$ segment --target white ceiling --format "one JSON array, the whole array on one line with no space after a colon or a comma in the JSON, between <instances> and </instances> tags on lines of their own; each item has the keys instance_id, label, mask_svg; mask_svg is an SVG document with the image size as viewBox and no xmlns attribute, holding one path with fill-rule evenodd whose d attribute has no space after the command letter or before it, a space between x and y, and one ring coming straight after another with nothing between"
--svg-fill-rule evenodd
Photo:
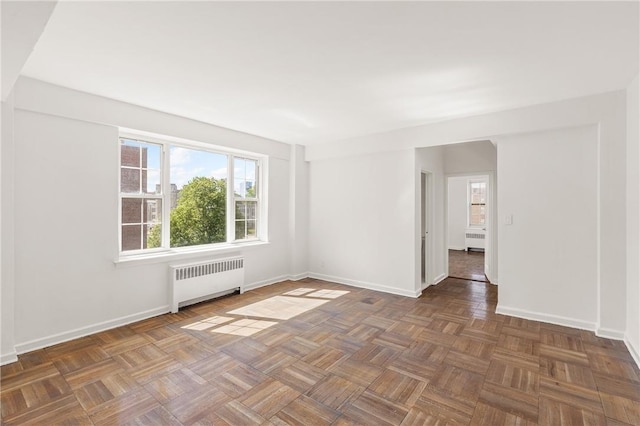
<instances>
[{"instance_id":1,"label":"white ceiling","mask_svg":"<svg viewBox=\"0 0 640 426\"><path fill-rule=\"evenodd\" d=\"M1 15L1 62L2 66L1 79L2 90L1 95L2 101L6 100L33 48L45 27L48 20L56 4L55 2L34 1L26 2L1 1L0 5Z\"/></svg>"},{"instance_id":2,"label":"white ceiling","mask_svg":"<svg viewBox=\"0 0 640 426\"><path fill-rule=\"evenodd\" d=\"M289 143L315 144L444 120L625 88L639 70L639 2L537 2L423 2L273 3L165 2L60 2L22 72L25 76Z\"/></svg>"}]
</instances>

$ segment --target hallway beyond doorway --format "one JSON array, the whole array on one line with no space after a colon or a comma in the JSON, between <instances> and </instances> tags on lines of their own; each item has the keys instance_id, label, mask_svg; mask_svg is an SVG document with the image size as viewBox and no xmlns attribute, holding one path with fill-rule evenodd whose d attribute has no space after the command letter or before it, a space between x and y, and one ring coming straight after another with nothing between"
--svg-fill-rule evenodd
<instances>
[{"instance_id":1,"label":"hallway beyond doorway","mask_svg":"<svg viewBox=\"0 0 640 426\"><path fill-rule=\"evenodd\" d=\"M489 282L484 273L484 251L475 251L453 250L449 249L449 277L458 278L482 282Z\"/></svg>"}]
</instances>

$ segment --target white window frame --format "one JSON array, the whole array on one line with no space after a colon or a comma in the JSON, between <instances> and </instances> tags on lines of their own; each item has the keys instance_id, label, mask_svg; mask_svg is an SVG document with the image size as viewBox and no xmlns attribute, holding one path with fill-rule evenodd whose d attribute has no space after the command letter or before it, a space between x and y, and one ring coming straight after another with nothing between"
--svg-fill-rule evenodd
<instances>
[{"instance_id":1,"label":"white window frame","mask_svg":"<svg viewBox=\"0 0 640 426\"><path fill-rule=\"evenodd\" d=\"M261 162L255 158L249 156L237 155L229 158L229 170L232 170L230 179L231 191L227 190L227 194L230 195L231 210L233 210L233 217L230 217L227 226L227 241L254 241L260 239L261 215L260 200L262 185L260 178L261 168ZM237 201L257 201L256 218L256 238L237 240L235 238L236 212L235 205ZM235 187L235 159L239 159L256 161L255 184L257 188L256 197L236 197L234 189Z\"/></svg>"},{"instance_id":2,"label":"white window frame","mask_svg":"<svg viewBox=\"0 0 640 426\"><path fill-rule=\"evenodd\" d=\"M268 157L263 155L221 147L206 143L174 138L121 131L118 138L118 251L120 259L132 258L140 256L147 256L185 253L255 244L257 242L268 242L266 219L267 198L266 171L268 167ZM226 223L227 229L225 242L181 247L170 247L170 233L171 193L168 189L170 185L170 147L180 147L188 149L204 151L227 156L227 180ZM121 192L121 148L123 139L131 140L143 143L157 144L161 146L161 168L160 172L161 194L149 194L139 193L131 194ZM162 200L162 247L122 251L122 200L126 198L145 198ZM235 158L247 159L256 161L256 182L257 190L256 197L248 200L257 201L256 222L256 238L235 240L235 219L234 162Z\"/></svg>"},{"instance_id":3,"label":"white window frame","mask_svg":"<svg viewBox=\"0 0 640 426\"><path fill-rule=\"evenodd\" d=\"M485 179L469 179L467 182L467 227L471 229L482 229L486 228L487 215L486 214L487 205L488 183ZM485 204L484 202L485 210L485 224L481 225L475 224L471 224L471 220L472 214L471 215L472 203L472 183L483 183L485 186Z\"/></svg>"}]
</instances>

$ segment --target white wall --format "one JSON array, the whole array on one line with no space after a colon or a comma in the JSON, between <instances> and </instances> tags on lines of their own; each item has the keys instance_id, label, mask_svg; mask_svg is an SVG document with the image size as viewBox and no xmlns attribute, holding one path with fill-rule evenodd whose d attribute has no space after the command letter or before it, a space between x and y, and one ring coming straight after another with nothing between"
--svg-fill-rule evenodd
<instances>
[{"instance_id":1,"label":"white wall","mask_svg":"<svg viewBox=\"0 0 640 426\"><path fill-rule=\"evenodd\" d=\"M299 145L291 145L290 190L290 198L289 227L291 258L291 262L290 271L293 278L303 278L308 275L309 229L309 216L307 211L309 203L309 165L304 159L304 147Z\"/></svg>"},{"instance_id":2,"label":"white wall","mask_svg":"<svg viewBox=\"0 0 640 426\"><path fill-rule=\"evenodd\" d=\"M449 175L494 172L497 167L496 147L489 141L478 141L476 142L471 142L446 145L444 155L444 167L445 173Z\"/></svg>"},{"instance_id":3,"label":"white wall","mask_svg":"<svg viewBox=\"0 0 640 426\"><path fill-rule=\"evenodd\" d=\"M467 226L467 189L468 177L449 177L448 182L448 210L448 248L455 250L465 250L465 233Z\"/></svg>"},{"instance_id":4,"label":"white wall","mask_svg":"<svg viewBox=\"0 0 640 426\"><path fill-rule=\"evenodd\" d=\"M637 75L627 90L627 207L626 214L627 234L626 249L627 269L626 273L627 287L626 303L627 315L626 341L636 361L640 366L640 228L640 117L639 98L640 87L639 83L640 77Z\"/></svg>"},{"instance_id":5,"label":"white wall","mask_svg":"<svg viewBox=\"0 0 640 426\"><path fill-rule=\"evenodd\" d=\"M306 160L313 162L335 157L362 155L414 148L451 144L464 141L496 140L501 136L593 125L599 127L598 140L599 144L598 159L599 170L597 186L599 193L597 212L599 216L597 273L600 296L597 312L597 331L601 336L623 339L626 324L626 258L622 255L626 250L625 214L626 210L626 159L626 91L618 91L563 101L459 119L345 140L338 143L313 145L306 148ZM496 277L489 277L494 282Z\"/></svg>"},{"instance_id":6,"label":"white wall","mask_svg":"<svg viewBox=\"0 0 640 426\"><path fill-rule=\"evenodd\" d=\"M338 158L310 163L310 222L309 237L310 245L309 268L312 276L333 281L415 297L415 247L416 243L415 212L415 166L413 149L354 157Z\"/></svg>"},{"instance_id":7,"label":"white wall","mask_svg":"<svg viewBox=\"0 0 640 426\"><path fill-rule=\"evenodd\" d=\"M2 102L7 99L22 69L44 29L57 3L53 0L46 1L30 1L26 2L16 1L4 1L0 3L1 22L0 27L2 35L0 38L2 43L2 61L1 90Z\"/></svg>"},{"instance_id":8,"label":"white wall","mask_svg":"<svg viewBox=\"0 0 640 426\"><path fill-rule=\"evenodd\" d=\"M14 341L19 353L117 325L168 311L169 285L167 264L199 260L195 258L139 264L114 264L118 251L117 196L118 125L136 129L245 149L253 147L255 151L269 155L269 244L238 249L231 253L207 254L208 258L241 252L246 258L245 282L249 288L289 278L291 265L289 228L290 198L290 149L287 145L90 95L22 78L16 86L14 178L15 188L11 212L15 217L15 297L12 303L15 313ZM297 212L304 217L306 207L302 201ZM12 333L3 329L3 343ZM8 198L3 189L3 208ZM3 223L3 248L6 237ZM3 355L11 349L3 347Z\"/></svg>"},{"instance_id":9,"label":"white wall","mask_svg":"<svg viewBox=\"0 0 640 426\"><path fill-rule=\"evenodd\" d=\"M0 186L1 190L0 211L0 279L1 311L0 364L16 361L13 329L14 331L14 304L15 284L14 261L14 230L13 215L14 195L13 184L14 180L13 171L13 151L14 147L13 130L14 126L13 95L9 94L7 101L2 103L2 137L0 149Z\"/></svg>"},{"instance_id":10,"label":"white wall","mask_svg":"<svg viewBox=\"0 0 640 426\"><path fill-rule=\"evenodd\" d=\"M415 217L420 218L420 178L419 174L421 170L431 172L431 194L428 202L431 206L431 222L429 228L429 235L430 243L428 249L431 253L426 281L428 285L438 283L447 276L446 263L447 253L445 239L445 202L446 180L444 172L444 147L432 147L415 149L417 175L415 204L417 209ZM420 257L421 247L421 241L420 222L418 221L415 233L417 248L417 287L419 289L421 261Z\"/></svg>"},{"instance_id":11,"label":"white wall","mask_svg":"<svg viewBox=\"0 0 640 426\"><path fill-rule=\"evenodd\" d=\"M566 324L592 330L596 328L598 299L598 189L598 138L597 127L590 126L502 138L498 140L498 210L501 219L498 226L499 235L500 285L498 312ZM513 225L507 225L503 219L508 215L512 217Z\"/></svg>"},{"instance_id":12,"label":"white wall","mask_svg":"<svg viewBox=\"0 0 640 426\"><path fill-rule=\"evenodd\" d=\"M43 168L29 175L19 163L20 190L38 188L42 181L49 182L53 166L45 163L29 141L36 137L46 145L106 144L115 125L270 154L271 162L270 193L270 246L246 249L247 262L256 266L247 272L247 281L260 285L282 279L305 269L304 256L295 257L295 246L305 247L304 238L309 239L309 271L319 277L415 296L419 277L419 186L420 148L467 140L497 139L501 136L598 124L596 213L600 226L597 236L596 283L601 299L581 309L534 306L545 319L566 324L566 319L593 326L602 334L619 338L627 328L632 339L633 330L626 325L627 285L627 260L621 254L638 240L633 236L627 242L625 184L630 178L624 167L627 148L625 132L626 92L617 92L390 132L342 143L308 147L304 154L309 163L309 236L292 237L290 215L296 210L295 230L305 223L304 179L306 164L295 161L299 168L292 170L290 146L213 126L22 78L16 89L15 101L21 125L16 127L16 140L28 142L15 155L23 162L32 154ZM9 195L5 191L7 174L4 165L14 159L5 157L7 150L3 130L2 211L2 305L14 306L17 321L15 339L19 352L102 328L161 312L166 309L166 264L114 267L117 232L94 231L93 239L87 239L86 229L73 228L59 247L51 247L45 252L55 260L39 259L46 249L29 250L28 243L38 240L24 223L31 218L26 211L37 203L25 194L20 194L20 204L8 209L19 218L14 225L21 238L17 243L15 301L5 299L6 217ZM105 187L112 178L111 162L102 160L91 165L78 165L46 148L52 159L69 166L66 175L77 171L98 178L97 187ZM107 221L114 219L100 211L113 209L117 188L112 194L97 200L95 194L86 194L88 200L103 203L95 214ZM61 237L61 231L36 225L46 243ZM61 303L54 312L50 307L39 313L27 305L46 306L46 296ZM49 208L51 219L59 222L65 217L64 210ZM444 201L436 209L433 221L444 220ZM93 136L80 141L76 131L81 128ZM71 254L92 260L74 269L78 263ZM540 291L536 284L522 287L524 293ZM443 181L433 185L443 191L446 166L441 166ZM302 172L301 185L292 185L291 178ZM51 201L51 208L60 205L46 194L42 199ZM3 356L7 354L4 345L7 338L3 321ZM434 279L442 262L434 260ZM575 289L575 277L563 291ZM62 132L74 135L70 140L62 140ZM521 265L517 272L524 275L530 270ZM73 245L86 244L82 254ZM441 243L443 256L446 251L443 234ZM86 286L99 293L87 295ZM440 153L441 159L446 165L447 155ZM24 308L34 317L18 312ZM90 155L83 146L77 150ZM107 155L107 147L97 150ZM67 292L63 298L56 289ZM93 309L79 305L88 303Z\"/></svg>"}]
</instances>

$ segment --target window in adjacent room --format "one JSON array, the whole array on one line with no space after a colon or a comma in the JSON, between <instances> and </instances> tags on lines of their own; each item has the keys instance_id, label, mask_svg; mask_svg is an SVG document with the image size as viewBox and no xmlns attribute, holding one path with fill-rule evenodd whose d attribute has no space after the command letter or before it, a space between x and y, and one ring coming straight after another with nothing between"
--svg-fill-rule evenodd
<instances>
[{"instance_id":1,"label":"window in adjacent room","mask_svg":"<svg viewBox=\"0 0 640 426\"><path fill-rule=\"evenodd\" d=\"M485 181L478 181L470 180L468 184L469 215L469 227L484 227L486 224L486 202L487 186Z\"/></svg>"}]
</instances>

